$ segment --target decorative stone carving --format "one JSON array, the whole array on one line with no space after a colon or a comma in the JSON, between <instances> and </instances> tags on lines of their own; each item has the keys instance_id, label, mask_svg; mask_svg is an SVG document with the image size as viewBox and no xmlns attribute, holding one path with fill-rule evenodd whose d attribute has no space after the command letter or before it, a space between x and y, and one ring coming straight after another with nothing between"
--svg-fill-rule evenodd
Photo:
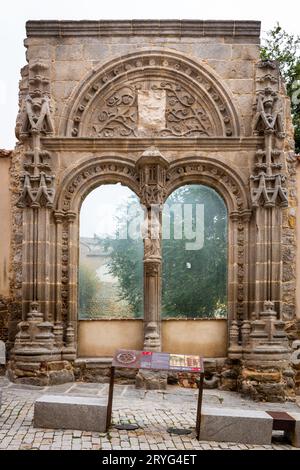
<instances>
[{"instance_id":1,"label":"decorative stone carving","mask_svg":"<svg viewBox=\"0 0 300 470\"><path fill-rule=\"evenodd\" d=\"M201 178L205 178L211 181L211 186L218 188L220 192L230 194L230 198L234 199L234 205L232 209L237 211L241 211L247 208L247 197L237 176L232 171L221 165L211 162L208 158L198 159L192 162L190 158L185 162L179 162L175 165L171 165L166 177L167 181L166 185L168 194L179 181L187 181L201 175Z\"/></svg>"},{"instance_id":2,"label":"decorative stone carving","mask_svg":"<svg viewBox=\"0 0 300 470\"><path fill-rule=\"evenodd\" d=\"M255 165L256 174L251 176L251 194L253 207L257 207L261 205L267 208L275 207L277 204L285 208L288 204L288 198L287 191L284 185L286 177L280 171L283 166L280 160L281 156L281 152L276 146L274 139L281 140L285 137L283 122L283 110L282 101L278 94L278 88L279 72L278 65L272 61L266 61L258 64L258 69L267 69L272 72L259 76L257 80L265 87L262 89L258 88L256 102L254 107L256 111L253 123L253 131L255 135L264 135L264 149L257 150L256 155L257 161ZM265 86L266 84L271 86Z\"/></svg>"},{"instance_id":3,"label":"decorative stone carving","mask_svg":"<svg viewBox=\"0 0 300 470\"><path fill-rule=\"evenodd\" d=\"M55 347L54 340L54 336L52 332L53 325L49 322L43 320L43 315L40 311L38 302L32 302L30 311L27 316L27 321L24 321L19 324L19 332L16 336L15 345L13 351L13 357L16 362L16 368L22 370L22 363L18 368L18 363L28 362L31 363L41 362L47 359L48 354L52 355L52 360L60 360L60 355L59 350ZM30 370L30 364L28 364L28 370ZM32 370L37 369L33 365Z\"/></svg>"},{"instance_id":4,"label":"decorative stone carving","mask_svg":"<svg viewBox=\"0 0 300 470\"><path fill-rule=\"evenodd\" d=\"M49 152L41 150L40 135L51 135L54 130L51 118L50 109L50 82L46 75L49 73L49 67L46 63L39 61L35 61L29 64L28 93L25 100L25 107L20 134L20 138L23 139L29 136L31 137L31 151L27 151L24 163L25 174L22 178L23 182L23 189L18 203L19 207L31 207L36 208L44 206L48 207L52 207L54 196L54 176L50 174L51 172L50 156Z\"/></svg>"},{"instance_id":5,"label":"decorative stone carving","mask_svg":"<svg viewBox=\"0 0 300 470\"><path fill-rule=\"evenodd\" d=\"M45 206L49 208L53 207L54 195L54 190L53 186L54 176L48 176L42 171L39 176L31 176L27 171L22 178L23 182L23 189L20 197L18 203L18 207L24 208L28 206L33 208L37 208Z\"/></svg>"},{"instance_id":6,"label":"decorative stone carving","mask_svg":"<svg viewBox=\"0 0 300 470\"><path fill-rule=\"evenodd\" d=\"M251 332L249 338L250 348L246 348L246 358L254 357L258 360L267 360L286 359L288 358L289 350L288 339L284 330L285 323L277 318L277 314L274 309L274 303L271 301L264 301L264 310L259 313L259 317L251 322Z\"/></svg>"},{"instance_id":7,"label":"decorative stone carving","mask_svg":"<svg viewBox=\"0 0 300 470\"><path fill-rule=\"evenodd\" d=\"M166 181L166 171L169 165L169 163L156 148L151 148L146 150L138 160L136 164L139 171L140 189L140 202L147 207L154 205L161 205L164 201L166 193L165 185Z\"/></svg>"},{"instance_id":8,"label":"decorative stone carving","mask_svg":"<svg viewBox=\"0 0 300 470\"><path fill-rule=\"evenodd\" d=\"M121 87L100 101L93 113L89 127L91 137L132 137L151 136L164 137L168 136L183 137L197 137L214 135L215 131L206 105L202 103L181 85L171 81L150 81L139 81L131 85L127 84Z\"/></svg>"},{"instance_id":9,"label":"decorative stone carving","mask_svg":"<svg viewBox=\"0 0 300 470\"><path fill-rule=\"evenodd\" d=\"M149 322L145 327L145 335L144 346L145 350L158 351L160 351L161 344L160 341L160 335L158 332L158 326L156 322Z\"/></svg>"},{"instance_id":10,"label":"decorative stone carving","mask_svg":"<svg viewBox=\"0 0 300 470\"><path fill-rule=\"evenodd\" d=\"M68 211L71 207L73 198L79 191L93 179L102 175L106 178L112 177L116 179L121 179L127 182L130 187L137 192L139 187L138 182L139 177L138 173L133 165L121 159L117 162L111 159L111 160L98 161L95 163L92 161L85 162L82 168L76 168L74 172L67 181L63 181L61 187L62 191L61 195L58 199L60 208L64 211Z\"/></svg>"},{"instance_id":11,"label":"decorative stone carving","mask_svg":"<svg viewBox=\"0 0 300 470\"><path fill-rule=\"evenodd\" d=\"M280 138L284 138L283 117L283 113L281 101L277 93L267 86L263 91L259 91L257 96L256 105L256 113L254 118L254 122L253 126L255 135L264 135L268 132L276 132L276 135Z\"/></svg>"},{"instance_id":12,"label":"decorative stone carving","mask_svg":"<svg viewBox=\"0 0 300 470\"><path fill-rule=\"evenodd\" d=\"M50 109L50 100L47 95L40 97L34 97L34 98L27 94L26 101L26 117L23 124L22 135L26 135L31 134L36 132L45 134L45 135L53 133L53 125L51 120Z\"/></svg>"},{"instance_id":13,"label":"decorative stone carving","mask_svg":"<svg viewBox=\"0 0 300 470\"><path fill-rule=\"evenodd\" d=\"M85 88L81 90L74 106L66 112L68 116L67 121L72 123L66 134L75 137L89 135L96 137L122 137L129 136L134 137L138 135L138 93L140 89L146 91L146 87L153 91L165 92L166 96L165 129L153 130L157 136L187 136L194 137L216 135L232 136L237 134L239 130L239 124L225 92L221 89L220 84L216 85L212 77L202 68L176 54L155 52L150 54L146 53L132 55L124 60L116 62L100 72L94 74ZM190 91L189 87L193 83L194 90ZM149 81L149 74L154 78Z\"/></svg>"},{"instance_id":14,"label":"decorative stone carving","mask_svg":"<svg viewBox=\"0 0 300 470\"><path fill-rule=\"evenodd\" d=\"M50 135L54 132L54 128L52 122L50 110L50 81L48 77L49 71L49 67L47 63L38 60L32 62L29 64L28 93L25 99L23 119L23 123L20 133L20 138L23 138L29 135L38 134Z\"/></svg>"},{"instance_id":15,"label":"decorative stone carving","mask_svg":"<svg viewBox=\"0 0 300 470\"><path fill-rule=\"evenodd\" d=\"M283 182L284 184L286 178L285 175L280 174L268 176L265 172L261 172L256 176L251 176L251 180L254 184L251 189L252 203L253 207L257 207L261 204L267 208L270 207L274 207L278 204L282 207L288 207L288 198L287 189L283 187Z\"/></svg>"}]
</instances>

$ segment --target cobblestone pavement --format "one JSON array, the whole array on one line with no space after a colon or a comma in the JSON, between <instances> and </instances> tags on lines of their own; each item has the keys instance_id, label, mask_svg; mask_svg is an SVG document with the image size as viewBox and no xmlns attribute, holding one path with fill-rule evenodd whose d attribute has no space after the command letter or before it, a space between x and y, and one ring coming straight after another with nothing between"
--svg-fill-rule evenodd
<instances>
[{"instance_id":1,"label":"cobblestone pavement","mask_svg":"<svg viewBox=\"0 0 300 470\"><path fill-rule=\"evenodd\" d=\"M180 436L172 435L167 432L167 427L194 427L195 423L197 396L197 391L173 386L169 387L167 391L146 391L136 390L133 386L116 385L115 390L113 410L113 423L130 422L139 424L140 428L135 431L120 431L112 427L109 433L85 432L73 430L58 430L34 428L32 423L34 401L45 392L53 394L65 394L81 396L98 396L107 399L108 385L91 383L74 383L42 388L31 386L12 384L5 377L0 377L0 386L2 390L2 406L0 412L0 449L80 450L98 449L109 450L113 449L190 450L211 449L215 450L226 449L243 450L250 449L294 449L290 446L277 443L270 446L259 446L212 442L197 441L194 432L190 435ZM238 394L231 392L224 392L213 390L204 390L204 403L216 407L220 406L237 407L247 409L263 409L299 411L299 407L295 404L263 404L240 398Z\"/></svg>"}]
</instances>

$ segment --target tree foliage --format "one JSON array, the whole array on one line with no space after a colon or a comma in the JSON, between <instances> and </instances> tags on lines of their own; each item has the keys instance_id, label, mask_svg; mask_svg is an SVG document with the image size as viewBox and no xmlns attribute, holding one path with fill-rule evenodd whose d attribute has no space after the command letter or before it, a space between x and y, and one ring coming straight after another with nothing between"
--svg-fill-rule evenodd
<instances>
[{"instance_id":1,"label":"tree foliage","mask_svg":"<svg viewBox=\"0 0 300 470\"><path fill-rule=\"evenodd\" d=\"M186 243L190 241L184 234L181 239L176 240L172 237L164 240L162 245L163 251L162 313L163 317L181 316L186 317L213 317L217 315L221 316L226 313L227 279L227 219L226 208L223 201L214 190L208 187L197 185L191 185L180 188L173 193L168 200L168 204L191 204L195 208L197 204L204 204L204 243L202 248L197 250L186 250ZM193 221L194 229L196 223L195 212L193 209ZM171 228L174 217L171 212Z\"/></svg>"},{"instance_id":2,"label":"tree foliage","mask_svg":"<svg viewBox=\"0 0 300 470\"><path fill-rule=\"evenodd\" d=\"M138 204L138 200L136 196L132 194L127 204L119 208L117 219L117 230L115 239L106 239L104 245L108 250L109 246L112 250L111 255L111 259L108 265L109 272L118 279L119 287L119 297L129 303L133 311L135 318L143 317L143 243L142 239L135 239L128 237L125 239L120 238L120 234L127 230L128 225L131 221L127 213L128 206Z\"/></svg>"},{"instance_id":3,"label":"tree foliage","mask_svg":"<svg viewBox=\"0 0 300 470\"><path fill-rule=\"evenodd\" d=\"M295 136L296 152L300 152L300 36L296 36L288 33L278 24L269 32L261 48L261 56L262 60L275 60L278 62L283 79L284 78L288 95L291 99L291 108L293 121L295 132Z\"/></svg>"},{"instance_id":4,"label":"tree foliage","mask_svg":"<svg viewBox=\"0 0 300 470\"><path fill-rule=\"evenodd\" d=\"M79 317L83 319L84 318L95 318L98 316L99 304L99 298L98 294L99 292L100 282L97 276L95 271L86 265L81 263L79 267Z\"/></svg>"},{"instance_id":5,"label":"tree foliage","mask_svg":"<svg viewBox=\"0 0 300 470\"><path fill-rule=\"evenodd\" d=\"M169 239L164 239L162 245L163 260L162 283L162 317L205 317L222 316L226 315L227 287L227 217L226 210L223 200L210 188L198 185L192 185L180 188L173 193L168 200L168 205L177 204L204 204L204 246L200 250L192 251L186 250L186 242L192 242L183 235L182 239L174 240L173 236ZM106 240L106 245L112 247L112 252L109 267L111 274L118 278L120 289L119 295L131 305L136 317L142 316L143 294L143 243L141 239L120 239L118 235L124 230L124 224L131 223L126 214L126 207L120 207L117 224L118 228L116 238ZM171 228L174 221L174 215L171 211ZM131 202L136 204L137 200L133 195ZM195 211L193 211L193 224L195 228Z\"/></svg>"}]
</instances>

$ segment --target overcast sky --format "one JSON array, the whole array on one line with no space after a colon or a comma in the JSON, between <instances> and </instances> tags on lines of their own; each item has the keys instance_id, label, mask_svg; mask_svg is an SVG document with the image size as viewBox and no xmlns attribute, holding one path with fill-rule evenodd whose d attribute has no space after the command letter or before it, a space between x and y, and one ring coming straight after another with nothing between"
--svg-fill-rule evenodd
<instances>
[{"instance_id":1,"label":"overcast sky","mask_svg":"<svg viewBox=\"0 0 300 470\"><path fill-rule=\"evenodd\" d=\"M23 40L25 36L25 22L30 19L163 19L212 19L261 20L263 33L271 28L277 21L290 32L300 33L299 18L299 2L292 0L279 1L275 0L251 0L247 2L235 0L111 0L25 0L9 0L1 3L0 22L0 55L1 59L0 78L0 148L13 148L15 144L14 128L17 111L19 70L25 63L25 50L23 46Z\"/></svg>"}]
</instances>

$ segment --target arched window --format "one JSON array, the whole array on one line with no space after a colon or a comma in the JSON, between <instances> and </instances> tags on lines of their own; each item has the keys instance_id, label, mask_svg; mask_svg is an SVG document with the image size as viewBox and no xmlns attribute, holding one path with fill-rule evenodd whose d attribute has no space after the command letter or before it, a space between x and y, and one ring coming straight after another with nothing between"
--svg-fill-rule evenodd
<instances>
[{"instance_id":1,"label":"arched window","mask_svg":"<svg viewBox=\"0 0 300 470\"><path fill-rule=\"evenodd\" d=\"M79 319L106 319L143 318L143 242L140 235L139 224L142 216L138 198L130 189L119 184L109 184L98 187L87 196L82 205L80 215L80 250L78 303Z\"/></svg>"},{"instance_id":2,"label":"arched window","mask_svg":"<svg viewBox=\"0 0 300 470\"><path fill-rule=\"evenodd\" d=\"M193 184L183 186L173 192L166 201L163 216L163 232L162 251L163 255L162 284L162 318L226 318L227 314L227 211L224 201L215 190L206 186Z\"/></svg>"}]
</instances>

